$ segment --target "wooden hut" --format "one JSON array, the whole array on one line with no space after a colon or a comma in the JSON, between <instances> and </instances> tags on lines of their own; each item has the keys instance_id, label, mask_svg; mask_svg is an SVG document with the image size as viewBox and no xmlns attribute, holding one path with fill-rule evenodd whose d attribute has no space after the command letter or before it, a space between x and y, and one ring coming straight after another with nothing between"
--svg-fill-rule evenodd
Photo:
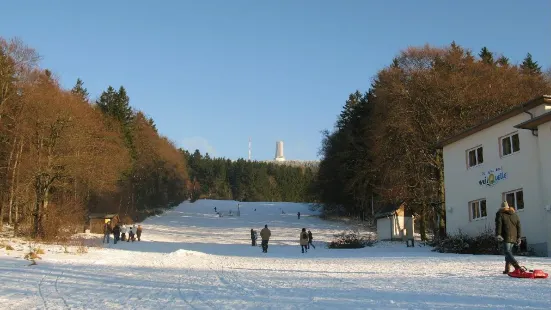
<instances>
[{"instance_id":1,"label":"wooden hut","mask_svg":"<svg viewBox=\"0 0 551 310\"><path fill-rule=\"evenodd\" d=\"M95 213L92 213L88 216L90 233L102 234L103 230L104 224L110 221L113 227L119 222L119 218L118 214Z\"/></svg>"}]
</instances>

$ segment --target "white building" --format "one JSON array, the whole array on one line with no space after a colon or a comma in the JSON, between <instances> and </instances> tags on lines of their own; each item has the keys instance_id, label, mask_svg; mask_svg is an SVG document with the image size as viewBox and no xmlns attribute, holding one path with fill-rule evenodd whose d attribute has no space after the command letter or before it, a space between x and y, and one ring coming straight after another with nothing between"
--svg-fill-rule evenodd
<instances>
[{"instance_id":1,"label":"white building","mask_svg":"<svg viewBox=\"0 0 551 310\"><path fill-rule=\"evenodd\" d=\"M389 204L381 208L375 215L378 240L396 240L413 239L414 233L414 219L411 213L407 209L405 203L399 204Z\"/></svg>"},{"instance_id":2,"label":"white building","mask_svg":"<svg viewBox=\"0 0 551 310\"><path fill-rule=\"evenodd\" d=\"M473 235L480 233L487 228L494 231L494 219L502 201L506 199L510 205L515 207L521 220L522 234L529 246L542 256L551 256L551 96L542 96L515 107L509 111L465 131L440 143L443 149L446 211L446 229L448 234L453 234L459 231Z\"/></svg>"}]
</instances>

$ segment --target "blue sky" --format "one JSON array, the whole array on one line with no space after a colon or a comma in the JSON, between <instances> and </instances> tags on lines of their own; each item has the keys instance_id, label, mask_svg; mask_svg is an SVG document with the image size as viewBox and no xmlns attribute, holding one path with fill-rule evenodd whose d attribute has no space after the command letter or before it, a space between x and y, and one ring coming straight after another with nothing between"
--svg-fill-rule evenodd
<instances>
[{"instance_id":1,"label":"blue sky","mask_svg":"<svg viewBox=\"0 0 551 310\"><path fill-rule=\"evenodd\" d=\"M303 160L316 159L322 137L320 131L332 127L348 94L356 90L366 91L374 75L402 49L427 43L438 46L447 45L453 41L477 53L483 46L507 56L514 62L520 62L529 51L544 68L551 67L551 1L390 1L304 1L290 0L268 1L207 1L129 1L30 1L20 0L3 2L0 23L0 36L7 38L18 36L43 56L42 67L50 69L60 77L63 85L69 89L80 76L94 99L109 85L126 87L133 106L154 118L160 132L181 146L233 159L247 157L249 136L252 140L252 158L261 160L274 158L276 140L284 140L286 158Z\"/></svg>"}]
</instances>

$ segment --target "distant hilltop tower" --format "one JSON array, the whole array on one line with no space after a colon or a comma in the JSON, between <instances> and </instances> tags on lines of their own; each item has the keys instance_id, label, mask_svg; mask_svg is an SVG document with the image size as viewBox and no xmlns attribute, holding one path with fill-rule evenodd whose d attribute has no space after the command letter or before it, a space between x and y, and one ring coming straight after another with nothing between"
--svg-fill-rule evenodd
<instances>
[{"instance_id":1,"label":"distant hilltop tower","mask_svg":"<svg viewBox=\"0 0 551 310\"><path fill-rule=\"evenodd\" d=\"M285 161L283 145L283 141L277 141L276 144L276 150L275 157L275 161Z\"/></svg>"}]
</instances>

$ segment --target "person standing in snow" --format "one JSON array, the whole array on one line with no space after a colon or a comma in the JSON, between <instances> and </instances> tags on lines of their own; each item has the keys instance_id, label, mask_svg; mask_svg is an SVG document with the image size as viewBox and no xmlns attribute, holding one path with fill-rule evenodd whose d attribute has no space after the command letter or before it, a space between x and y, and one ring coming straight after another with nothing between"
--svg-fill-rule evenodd
<instances>
[{"instance_id":1,"label":"person standing in snow","mask_svg":"<svg viewBox=\"0 0 551 310\"><path fill-rule=\"evenodd\" d=\"M261 230L260 234L262 241L261 246L262 244L262 251L265 253L267 253L268 245L269 238L271 237L271 231L269 230L267 225L265 225L265 227Z\"/></svg>"},{"instance_id":2,"label":"person standing in snow","mask_svg":"<svg viewBox=\"0 0 551 310\"><path fill-rule=\"evenodd\" d=\"M310 248L310 244L315 250L315 247L312 242L313 238L313 236L310 230L308 230L308 249Z\"/></svg>"},{"instance_id":3,"label":"person standing in snow","mask_svg":"<svg viewBox=\"0 0 551 310\"><path fill-rule=\"evenodd\" d=\"M252 246L256 246L257 234L257 232L253 229L251 229L251 236Z\"/></svg>"},{"instance_id":4,"label":"person standing in snow","mask_svg":"<svg viewBox=\"0 0 551 310\"><path fill-rule=\"evenodd\" d=\"M521 241L521 227L520 220L514 209L508 205L507 201L502 201L502 207L496 216L496 238L499 242L503 242L503 249L505 253L505 269L502 274L508 274L511 265L516 269L511 273L520 274L524 272L512 254L512 250L515 244L520 245Z\"/></svg>"},{"instance_id":5,"label":"person standing in snow","mask_svg":"<svg viewBox=\"0 0 551 310\"><path fill-rule=\"evenodd\" d=\"M109 243L110 237L111 232L112 234L112 230L111 221L109 221L105 223L103 229L104 236L103 243Z\"/></svg>"},{"instance_id":6,"label":"person standing in snow","mask_svg":"<svg viewBox=\"0 0 551 310\"><path fill-rule=\"evenodd\" d=\"M303 253L307 252L308 246L308 235L305 228L302 228L302 230L299 237L299 242L301 246L302 253Z\"/></svg>"},{"instance_id":7,"label":"person standing in snow","mask_svg":"<svg viewBox=\"0 0 551 310\"><path fill-rule=\"evenodd\" d=\"M120 227L118 222L113 229L114 240L114 244L117 244L118 240L119 242L120 236L120 231L121 233Z\"/></svg>"},{"instance_id":8,"label":"person standing in snow","mask_svg":"<svg viewBox=\"0 0 551 310\"><path fill-rule=\"evenodd\" d=\"M125 241L126 240L127 226L123 223L122 227L121 228L121 241Z\"/></svg>"},{"instance_id":9,"label":"person standing in snow","mask_svg":"<svg viewBox=\"0 0 551 310\"><path fill-rule=\"evenodd\" d=\"M142 228L141 225L138 225L137 229L136 230L136 234L138 241L141 241Z\"/></svg>"},{"instance_id":10,"label":"person standing in snow","mask_svg":"<svg viewBox=\"0 0 551 310\"><path fill-rule=\"evenodd\" d=\"M129 230L129 236L128 234L127 242L130 242L131 239L133 243L134 241L134 226L130 226L128 232Z\"/></svg>"}]
</instances>

